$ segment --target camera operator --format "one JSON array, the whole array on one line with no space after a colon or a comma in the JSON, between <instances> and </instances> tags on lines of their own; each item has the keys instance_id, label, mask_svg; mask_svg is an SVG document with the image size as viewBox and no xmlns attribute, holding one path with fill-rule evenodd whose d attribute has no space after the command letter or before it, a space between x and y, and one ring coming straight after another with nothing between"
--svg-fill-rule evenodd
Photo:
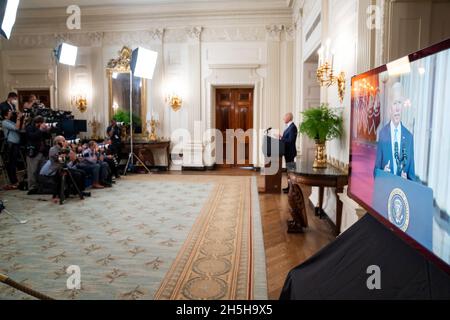
<instances>
[{"instance_id":1,"label":"camera operator","mask_svg":"<svg viewBox=\"0 0 450 320\"><path fill-rule=\"evenodd\" d=\"M92 187L95 189L102 189L105 187L100 184L100 176L103 180L106 176L102 166L98 162L97 149L97 145L95 141L90 141L87 148L83 151L82 156L83 158L77 166L77 168L83 170L88 174L92 174L93 178L93 183Z\"/></svg>"},{"instance_id":2,"label":"camera operator","mask_svg":"<svg viewBox=\"0 0 450 320\"><path fill-rule=\"evenodd\" d=\"M71 149L69 153L69 162L67 163L67 167L68 167L73 178L78 187L78 190L83 193L84 196L90 196L90 193L88 193L84 192L86 184L86 173L82 170L78 168L79 160L76 153L73 148Z\"/></svg>"},{"instance_id":3,"label":"camera operator","mask_svg":"<svg viewBox=\"0 0 450 320\"><path fill-rule=\"evenodd\" d=\"M110 173L111 173L111 178L110 176L109 181L112 181L112 176L113 174L116 178L120 178L117 155L114 152L114 148L113 148L111 140L105 140L104 144L100 149L99 147L99 151L102 157L102 160L108 164Z\"/></svg>"},{"instance_id":4,"label":"camera operator","mask_svg":"<svg viewBox=\"0 0 450 320\"><path fill-rule=\"evenodd\" d=\"M1 103L0 106L0 111L3 115L3 111L5 111L10 110L14 112L17 110L18 106L18 95L14 92L10 92L8 95L7 100Z\"/></svg>"},{"instance_id":5,"label":"camera operator","mask_svg":"<svg viewBox=\"0 0 450 320\"><path fill-rule=\"evenodd\" d=\"M17 162L19 158L20 154L20 132L23 115L21 112L17 114L10 110L4 110L2 113L2 118L4 119L2 122L2 127L7 145L7 157L8 161L7 166L7 172L10 184L3 188L7 190L17 189L18 185L17 172L16 174L17 166Z\"/></svg>"},{"instance_id":6,"label":"camera operator","mask_svg":"<svg viewBox=\"0 0 450 320\"><path fill-rule=\"evenodd\" d=\"M60 191L63 186L61 185L62 181L62 176L64 173L62 169L67 169L73 177L80 191L84 191L85 177L84 173L76 169L75 160L76 162L76 154L69 148L65 139L63 136L57 136L54 140L54 144L49 153L49 160L44 165L40 171L40 175L48 177L55 177L56 187L53 193L53 202L58 203Z\"/></svg>"},{"instance_id":7,"label":"camera operator","mask_svg":"<svg viewBox=\"0 0 450 320\"><path fill-rule=\"evenodd\" d=\"M27 171L28 183L28 195L36 194L38 190L38 176L40 169L43 164L48 153L47 147L44 141L49 137L48 133L50 129L44 122L44 118L41 116L36 116L30 124L26 128L27 145L26 150Z\"/></svg>"},{"instance_id":8,"label":"camera operator","mask_svg":"<svg viewBox=\"0 0 450 320\"><path fill-rule=\"evenodd\" d=\"M32 109L35 104L36 104L37 100L37 99L36 95L32 94L28 97L28 98L26 102L24 103L23 108L26 109Z\"/></svg>"},{"instance_id":9,"label":"camera operator","mask_svg":"<svg viewBox=\"0 0 450 320\"><path fill-rule=\"evenodd\" d=\"M116 120L112 119L110 125L107 129L107 134L109 138L111 141L111 152L116 156L118 161L120 161L121 145L121 129L117 123Z\"/></svg>"}]
</instances>

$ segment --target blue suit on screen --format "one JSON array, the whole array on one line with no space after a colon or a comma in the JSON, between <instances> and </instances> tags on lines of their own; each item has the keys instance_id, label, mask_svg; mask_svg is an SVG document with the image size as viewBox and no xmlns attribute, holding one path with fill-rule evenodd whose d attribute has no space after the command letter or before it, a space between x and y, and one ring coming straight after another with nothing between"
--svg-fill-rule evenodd
<instances>
[{"instance_id":1,"label":"blue suit on screen","mask_svg":"<svg viewBox=\"0 0 450 320\"><path fill-rule=\"evenodd\" d=\"M394 165L395 157L392 151L392 143L390 122L384 126L379 135L379 139L377 145L377 154L375 164L375 169L384 170L385 166L390 162L390 171L394 174L401 175L401 172L394 172ZM413 136L407 128L401 124L401 143L398 149L399 158L404 154L406 154L406 158L403 170L407 175L407 179L414 181L416 180L414 161L414 147Z\"/></svg>"}]
</instances>

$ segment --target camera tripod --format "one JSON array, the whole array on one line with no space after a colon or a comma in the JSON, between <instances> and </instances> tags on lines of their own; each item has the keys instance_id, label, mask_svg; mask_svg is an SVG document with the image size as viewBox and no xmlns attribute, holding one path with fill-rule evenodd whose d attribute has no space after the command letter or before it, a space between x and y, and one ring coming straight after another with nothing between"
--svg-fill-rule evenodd
<instances>
[{"instance_id":1,"label":"camera tripod","mask_svg":"<svg viewBox=\"0 0 450 320\"><path fill-rule=\"evenodd\" d=\"M66 168L62 168L60 173L61 175L61 186L59 192L59 196L60 202L59 200L60 205L63 205L66 198L66 177L68 176L78 194L80 199L84 200L85 195L90 197L90 195L91 194L82 192L78 187L78 186L69 169L70 168L64 167Z\"/></svg>"},{"instance_id":2,"label":"camera tripod","mask_svg":"<svg viewBox=\"0 0 450 320\"><path fill-rule=\"evenodd\" d=\"M25 224L29 221L27 220L22 220L18 218L13 214L7 210L5 206L3 201L1 199L0 202L0 215L3 211L4 212L9 216L15 220L20 224Z\"/></svg>"},{"instance_id":3,"label":"camera tripod","mask_svg":"<svg viewBox=\"0 0 450 320\"><path fill-rule=\"evenodd\" d=\"M129 165L133 166L133 160L136 159L143 167L149 174L152 174L151 170L147 167L143 161L135 154L134 150L133 129L133 114L132 110L133 102L132 96L133 90L133 73L130 69L130 97L129 95L130 101L129 103L130 105L130 152L128 158L123 174L125 176L129 167Z\"/></svg>"}]
</instances>

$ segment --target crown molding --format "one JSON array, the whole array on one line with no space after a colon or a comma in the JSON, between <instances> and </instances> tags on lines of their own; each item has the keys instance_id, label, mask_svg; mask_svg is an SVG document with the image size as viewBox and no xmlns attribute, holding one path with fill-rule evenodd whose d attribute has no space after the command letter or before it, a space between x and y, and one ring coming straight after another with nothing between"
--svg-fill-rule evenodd
<instances>
[{"instance_id":1,"label":"crown molding","mask_svg":"<svg viewBox=\"0 0 450 320\"><path fill-rule=\"evenodd\" d=\"M257 69L261 67L261 65L259 64L209 64L209 68L212 69Z\"/></svg>"}]
</instances>

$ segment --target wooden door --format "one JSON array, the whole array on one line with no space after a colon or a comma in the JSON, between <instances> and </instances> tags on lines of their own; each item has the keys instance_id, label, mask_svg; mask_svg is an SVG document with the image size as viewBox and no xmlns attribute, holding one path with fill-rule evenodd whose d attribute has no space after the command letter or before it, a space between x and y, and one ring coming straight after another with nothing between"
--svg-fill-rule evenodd
<instances>
[{"instance_id":1,"label":"wooden door","mask_svg":"<svg viewBox=\"0 0 450 320\"><path fill-rule=\"evenodd\" d=\"M19 108L22 112L23 110L23 104L27 101L29 96L33 94L37 97L37 99L47 107L51 107L50 102L50 90L48 89L44 90L44 89L35 90L31 90L25 89L27 90L20 90L19 88L18 92Z\"/></svg>"},{"instance_id":2,"label":"wooden door","mask_svg":"<svg viewBox=\"0 0 450 320\"><path fill-rule=\"evenodd\" d=\"M223 141L223 159L222 164L218 163L219 166L226 167L252 166L252 150L251 136L245 136L245 154L238 152L237 145L237 138L234 138L234 144L227 144L227 129L237 130L240 129L245 132L250 129L253 129L253 88L222 88L216 90L216 128L222 133ZM234 163L226 163L227 156L230 152L234 152ZM241 159L237 158L241 155Z\"/></svg>"}]
</instances>

